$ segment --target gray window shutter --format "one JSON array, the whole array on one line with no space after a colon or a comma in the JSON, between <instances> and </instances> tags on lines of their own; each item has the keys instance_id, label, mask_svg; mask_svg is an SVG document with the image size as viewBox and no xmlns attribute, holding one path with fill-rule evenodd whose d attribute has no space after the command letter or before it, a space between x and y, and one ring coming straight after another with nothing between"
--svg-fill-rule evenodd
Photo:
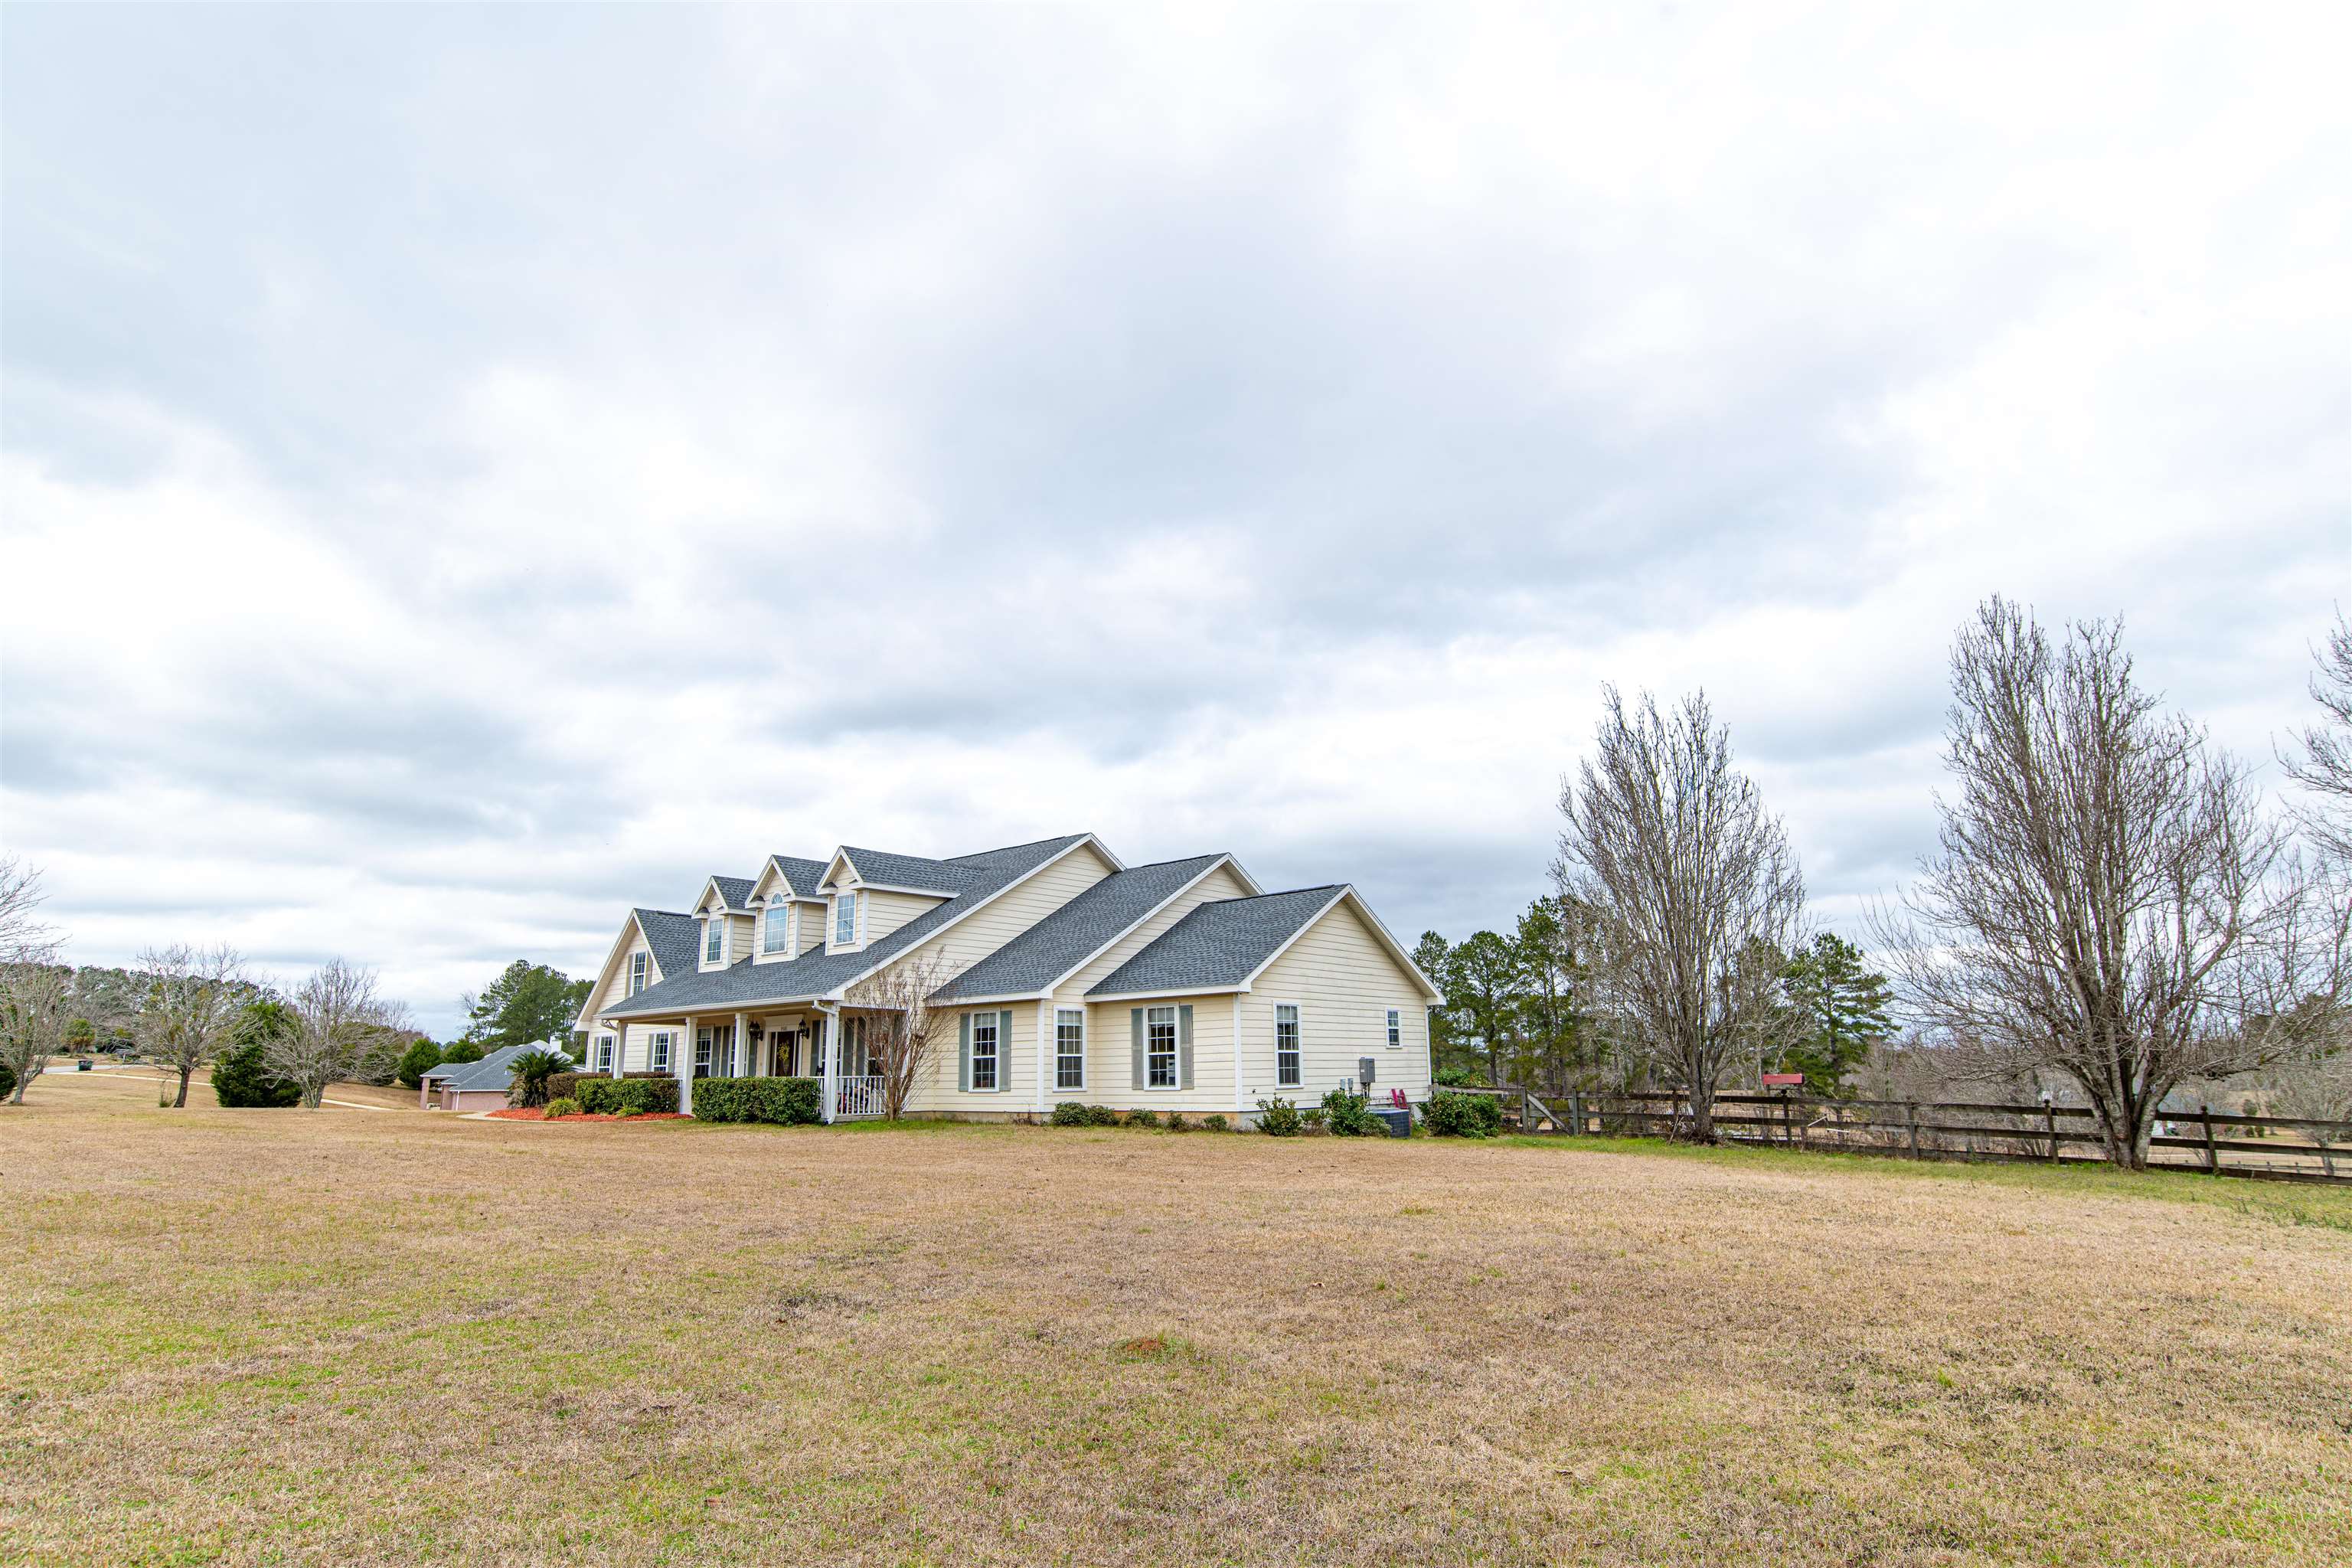
<instances>
[{"instance_id":1,"label":"gray window shutter","mask_svg":"<svg viewBox=\"0 0 2352 1568\"><path fill-rule=\"evenodd\" d=\"M1131 1089L1141 1091L1146 1086L1146 1058L1144 1009L1138 1007L1131 1009Z\"/></svg>"},{"instance_id":2,"label":"gray window shutter","mask_svg":"<svg viewBox=\"0 0 2352 1568\"><path fill-rule=\"evenodd\" d=\"M1179 1083L1181 1088L1188 1090L1193 1088L1193 1008L1192 1005L1181 1005L1179 1008Z\"/></svg>"},{"instance_id":3,"label":"gray window shutter","mask_svg":"<svg viewBox=\"0 0 2352 1568\"><path fill-rule=\"evenodd\" d=\"M971 1016L967 1013L960 1016L960 1090L969 1092L971 1088L971 1056L972 1043Z\"/></svg>"},{"instance_id":4,"label":"gray window shutter","mask_svg":"<svg viewBox=\"0 0 2352 1568\"><path fill-rule=\"evenodd\" d=\"M1007 1010L997 1014L998 1023L997 1047L998 1052L996 1089L1000 1092L1010 1092L1010 1041L1012 1029L1013 1013Z\"/></svg>"}]
</instances>

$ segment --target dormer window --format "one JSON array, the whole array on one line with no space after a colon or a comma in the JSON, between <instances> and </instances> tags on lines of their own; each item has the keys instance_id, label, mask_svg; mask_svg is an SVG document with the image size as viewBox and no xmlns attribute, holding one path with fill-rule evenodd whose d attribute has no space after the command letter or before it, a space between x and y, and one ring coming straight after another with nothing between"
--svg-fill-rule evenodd
<instances>
[{"instance_id":1,"label":"dormer window","mask_svg":"<svg viewBox=\"0 0 2352 1568\"><path fill-rule=\"evenodd\" d=\"M717 963L722 958L724 937L722 918L714 914L707 920L704 958L706 963Z\"/></svg>"},{"instance_id":2,"label":"dormer window","mask_svg":"<svg viewBox=\"0 0 2352 1568\"><path fill-rule=\"evenodd\" d=\"M646 989L648 983L648 954L643 952L631 954L628 994L633 996Z\"/></svg>"},{"instance_id":3,"label":"dormer window","mask_svg":"<svg viewBox=\"0 0 2352 1568\"><path fill-rule=\"evenodd\" d=\"M853 891L844 891L835 896L835 946L850 946L856 941L859 893Z\"/></svg>"},{"instance_id":4,"label":"dormer window","mask_svg":"<svg viewBox=\"0 0 2352 1568\"><path fill-rule=\"evenodd\" d=\"M771 900L766 908L763 919L762 952L770 954L790 952L789 906L780 895Z\"/></svg>"}]
</instances>

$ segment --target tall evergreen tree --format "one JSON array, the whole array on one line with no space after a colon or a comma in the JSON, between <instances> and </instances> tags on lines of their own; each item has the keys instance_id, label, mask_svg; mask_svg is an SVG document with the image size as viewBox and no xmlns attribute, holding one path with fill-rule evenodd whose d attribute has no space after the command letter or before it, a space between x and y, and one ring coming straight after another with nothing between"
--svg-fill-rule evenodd
<instances>
[{"instance_id":1,"label":"tall evergreen tree","mask_svg":"<svg viewBox=\"0 0 2352 1568\"><path fill-rule=\"evenodd\" d=\"M469 1021L464 1038L488 1050L509 1046L572 1039L572 1026L593 984L590 979L573 981L557 970L518 959L477 997L466 998Z\"/></svg>"},{"instance_id":2,"label":"tall evergreen tree","mask_svg":"<svg viewBox=\"0 0 2352 1568\"><path fill-rule=\"evenodd\" d=\"M1823 931L1783 965L1782 984L1791 1005L1804 1012L1811 1027L1807 1038L1781 1053L1782 1070L1803 1072L1808 1094L1827 1098L1845 1095L1844 1076L1865 1058L1874 1044L1893 1035L1891 986L1885 976L1869 969L1862 951L1834 933Z\"/></svg>"}]
</instances>

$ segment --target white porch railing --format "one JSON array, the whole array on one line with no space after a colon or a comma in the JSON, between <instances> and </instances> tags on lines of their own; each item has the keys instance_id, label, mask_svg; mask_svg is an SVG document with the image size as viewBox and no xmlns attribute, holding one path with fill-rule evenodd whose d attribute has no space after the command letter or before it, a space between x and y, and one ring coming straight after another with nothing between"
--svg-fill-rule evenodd
<instances>
[{"instance_id":1,"label":"white porch railing","mask_svg":"<svg viewBox=\"0 0 2352 1568\"><path fill-rule=\"evenodd\" d=\"M865 1076L843 1076L837 1079L836 1100L835 1113L836 1120L878 1117L885 1113L884 1079L880 1075Z\"/></svg>"}]
</instances>

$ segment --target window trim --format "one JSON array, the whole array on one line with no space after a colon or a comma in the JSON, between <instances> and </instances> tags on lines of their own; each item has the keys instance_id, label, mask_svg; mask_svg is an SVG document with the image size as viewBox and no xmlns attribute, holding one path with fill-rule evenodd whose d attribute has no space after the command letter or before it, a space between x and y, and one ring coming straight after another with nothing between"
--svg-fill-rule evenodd
<instances>
[{"instance_id":1,"label":"window trim","mask_svg":"<svg viewBox=\"0 0 2352 1568\"><path fill-rule=\"evenodd\" d=\"M1144 1010L1144 1091L1156 1093L1181 1092L1182 1088L1181 1011L1176 1004L1145 1005ZM1164 1054L1168 1064L1169 1082L1155 1083L1154 1058L1164 1055L1154 1048L1155 1031L1162 1023L1153 1016L1163 1012L1168 1015L1164 1022L1168 1030L1169 1050Z\"/></svg>"},{"instance_id":2,"label":"window trim","mask_svg":"<svg viewBox=\"0 0 2352 1568\"><path fill-rule=\"evenodd\" d=\"M971 1040L968 1074L969 1092L992 1094L1004 1091L1007 1081L1006 1045L1001 1009L985 1009L969 1014ZM990 1048L985 1058L990 1070L990 1082L984 1086L980 1081L980 1068L983 1058L981 1048L982 1028L987 1031Z\"/></svg>"},{"instance_id":3,"label":"window trim","mask_svg":"<svg viewBox=\"0 0 2352 1568\"><path fill-rule=\"evenodd\" d=\"M1386 1048L1391 1049L1402 1049L1403 1045L1402 1025L1402 1008L1389 1008L1385 1010L1386 1021Z\"/></svg>"},{"instance_id":4,"label":"window trim","mask_svg":"<svg viewBox=\"0 0 2352 1568\"><path fill-rule=\"evenodd\" d=\"M650 954L648 951L640 950L631 953L626 995L634 996L642 993L649 985Z\"/></svg>"},{"instance_id":5,"label":"window trim","mask_svg":"<svg viewBox=\"0 0 2352 1568\"><path fill-rule=\"evenodd\" d=\"M1304 1048L1303 1005L1296 1002L1276 1002L1274 1005L1275 1086L1276 1089L1304 1088ZM1286 1010L1289 1012L1293 1043L1288 1054L1293 1059L1292 1069L1296 1077L1286 1083L1283 1078L1282 1015Z\"/></svg>"},{"instance_id":6,"label":"window trim","mask_svg":"<svg viewBox=\"0 0 2352 1568\"><path fill-rule=\"evenodd\" d=\"M1083 1093L1087 1091L1087 1010L1084 1007L1056 1007L1053 1009L1055 1087L1056 1093ZM1066 1019L1075 1019L1077 1032L1077 1048L1074 1058L1077 1064L1077 1081L1074 1084L1063 1082L1062 1065L1074 1058L1062 1048L1062 1031Z\"/></svg>"},{"instance_id":7,"label":"window trim","mask_svg":"<svg viewBox=\"0 0 2352 1568\"><path fill-rule=\"evenodd\" d=\"M724 925L725 915L716 913L706 916L701 963L706 967L723 963L727 955L728 945Z\"/></svg>"},{"instance_id":8,"label":"window trim","mask_svg":"<svg viewBox=\"0 0 2352 1568\"><path fill-rule=\"evenodd\" d=\"M595 1036L592 1051L595 1072L611 1072L615 1054L616 1045L615 1037L610 1033L600 1033Z\"/></svg>"},{"instance_id":9,"label":"window trim","mask_svg":"<svg viewBox=\"0 0 2352 1568\"><path fill-rule=\"evenodd\" d=\"M831 951L847 951L860 946L866 920L863 889L853 889L840 891L835 895L835 904L830 936ZM845 937L841 933L844 916L848 920L849 934Z\"/></svg>"},{"instance_id":10,"label":"window trim","mask_svg":"<svg viewBox=\"0 0 2352 1568\"><path fill-rule=\"evenodd\" d=\"M674 1031L667 1030L649 1031L648 1043L648 1070L658 1072L672 1072L675 1057Z\"/></svg>"},{"instance_id":11,"label":"window trim","mask_svg":"<svg viewBox=\"0 0 2352 1568\"><path fill-rule=\"evenodd\" d=\"M759 956L790 955L792 946L789 917L790 903L778 896L770 900L762 910ZM777 919L781 915L786 917L780 938Z\"/></svg>"},{"instance_id":12,"label":"window trim","mask_svg":"<svg viewBox=\"0 0 2352 1568\"><path fill-rule=\"evenodd\" d=\"M708 1025L696 1029L691 1077L698 1079L711 1077L715 1069L712 1030Z\"/></svg>"}]
</instances>

